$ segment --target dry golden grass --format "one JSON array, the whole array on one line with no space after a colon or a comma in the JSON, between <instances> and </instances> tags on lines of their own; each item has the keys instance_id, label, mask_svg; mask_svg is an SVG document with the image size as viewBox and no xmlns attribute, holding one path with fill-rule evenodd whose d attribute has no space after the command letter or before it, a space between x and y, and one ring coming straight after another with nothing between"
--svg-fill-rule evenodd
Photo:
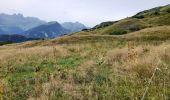
<instances>
[{"instance_id":1,"label":"dry golden grass","mask_svg":"<svg viewBox=\"0 0 170 100\"><path fill-rule=\"evenodd\" d=\"M157 26L159 27L147 28L140 31L135 32L127 34L126 36L125 34L125 37L130 38L138 37L149 36L165 37L169 37L170 33L170 26Z\"/></svg>"},{"instance_id":2,"label":"dry golden grass","mask_svg":"<svg viewBox=\"0 0 170 100\"><path fill-rule=\"evenodd\" d=\"M15 49L8 48L4 48L0 50L0 56L1 54L0 59L1 60L13 58L18 58L23 57L23 58L31 56L38 56L42 57L49 56L54 56L54 51L56 54L57 55L62 55L64 56L68 54L66 49L63 48L59 46L49 46L51 47L47 46L49 47L45 46L47 47L39 47L23 48L16 48L18 49L14 48Z\"/></svg>"},{"instance_id":3,"label":"dry golden grass","mask_svg":"<svg viewBox=\"0 0 170 100\"><path fill-rule=\"evenodd\" d=\"M125 78L132 82L139 85L144 80L148 80L148 82L153 73L157 66L159 70L165 69L164 68L164 62L161 58L165 55L169 57L170 57L169 53L170 51L170 45L168 44L163 44L159 46L148 45L136 46L132 44L131 44L130 48L128 45L123 48L117 48L108 50L108 51L100 45L96 44L98 49L100 48L100 52L99 50L95 55L96 50L92 51L93 53L86 52L85 54L80 54L80 56L85 57L90 57L86 60L84 60L82 64L75 70L67 70L68 75L66 79L62 80L60 76L59 78L57 71L56 74L57 74L57 78L53 75L50 81L50 82L44 84L43 87L43 91L39 99L42 100L46 98L46 99L50 97L54 97L56 90L61 89L65 95L68 95L64 98L69 99L91 99L91 98L95 99L99 99L100 95L96 93L93 89L96 84L94 80L95 80L95 76L103 73L98 73L99 68L97 68L106 64L111 69L108 69L112 72L111 74L108 78L112 79L113 83L122 79L124 80ZM69 50L75 53L79 53L83 52L84 48L87 47L93 48L91 44L87 44L83 46L76 45L68 47L66 48ZM143 82L139 87L141 87L141 90L136 88L131 98L140 98L144 92L144 91L146 87ZM110 87L104 87L104 91L106 89L108 93L113 91L108 88ZM154 94L155 98L161 98L161 96L155 96L160 93L156 93ZM115 83L113 89L120 86L117 83L117 87ZM85 92L82 92L81 88L85 88ZM159 87L160 86L155 85L154 80L152 85ZM157 79L161 78L158 75ZM165 88L163 89L167 90L169 89ZM50 95L49 92L53 92ZM109 94L108 99L111 94ZM107 97L102 97L103 99ZM165 81L169 82L168 80ZM165 85L169 86L168 84ZM135 93L136 90L137 93ZM165 95L167 94L162 94ZM145 97L148 98L150 97Z\"/></svg>"},{"instance_id":4,"label":"dry golden grass","mask_svg":"<svg viewBox=\"0 0 170 100\"><path fill-rule=\"evenodd\" d=\"M170 57L170 47L169 42L164 42L162 45L161 43L156 45L151 42L145 43L146 44L140 43L136 44L136 41L125 41L123 42L118 40L112 41L100 41L81 43L64 44L60 45L59 44L55 45L55 40L51 40L49 41L39 42L42 46L35 46L36 42L33 42L33 44L30 42L19 44L7 45L0 47L0 60L1 66L0 71L6 75L1 74L2 78L3 79L8 82L4 87L8 87L3 97L6 97L10 99L20 99L41 100L66 99L70 100L75 99L82 100L86 99L89 100L93 99L95 100L100 99L105 100L109 100L114 98L115 100L124 99L133 99L137 100L143 97L147 99L169 99L170 65L169 61ZM8 96L13 95L10 97Z\"/></svg>"}]
</instances>

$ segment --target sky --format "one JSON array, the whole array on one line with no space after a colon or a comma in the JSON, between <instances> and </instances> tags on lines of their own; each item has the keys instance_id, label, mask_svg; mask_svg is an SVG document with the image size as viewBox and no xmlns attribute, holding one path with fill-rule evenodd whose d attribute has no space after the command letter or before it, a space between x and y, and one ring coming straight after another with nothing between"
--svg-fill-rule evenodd
<instances>
[{"instance_id":1,"label":"sky","mask_svg":"<svg viewBox=\"0 0 170 100\"><path fill-rule=\"evenodd\" d=\"M50 21L57 21L61 23L66 22L75 22L77 21L82 23L86 25L87 26L91 27L102 22L109 21L113 21L128 17L133 15L141 11L149 9L155 7L170 4L170 0L0 0L0 13L5 13L10 14L17 13L21 13L25 16L37 17L41 19L41 20Z\"/></svg>"}]
</instances>

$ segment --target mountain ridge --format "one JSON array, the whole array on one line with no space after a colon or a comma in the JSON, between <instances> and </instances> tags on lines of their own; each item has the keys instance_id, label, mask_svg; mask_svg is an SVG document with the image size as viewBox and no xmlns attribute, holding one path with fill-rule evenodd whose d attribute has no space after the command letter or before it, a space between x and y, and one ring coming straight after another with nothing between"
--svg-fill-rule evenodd
<instances>
[{"instance_id":1,"label":"mountain ridge","mask_svg":"<svg viewBox=\"0 0 170 100\"><path fill-rule=\"evenodd\" d=\"M3 43L3 42L8 43L16 43L28 41L34 40L38 40L38 38L29 38L22 35L16 34L9 34L11 35L7 34L1 34L0 37L0 42Z\"/></svg>"},{"instance_id":2,"label":"mountain ridge","mask_svg":"<svg viewBox=\"0 0 170 100\"><path fill-rule=\"evenodd\" d=\"M80 31L84 28L86 28L86 26L78 22L72 23L74 22L65 22L65 26L66 24L70 24L66 27L64 27L64 25L57 22L57 21L48 22L38 19L40 18L32 17L24 17L23 14L16 14L8 15L10 14L1 13L0 16L0 34L8 34L8 35L12 34L16 34L28 37L29 38L53 38L65 35L66 34Z\"/></svg>"},{"instance_id":3,"label":"mountain ridge","mask_svg":"<svg viewBox=\"0 0 170 100\"><path fill-rule=\"evenodd\" d=\"M0 29L4 31L4 34L18 34L23 32L34 27L41 25L46 23L46 22L34 17L25 17L21 14L16 14L8 15L10 14L1 13L0 16Z\"/></svg>"},{"instance_id":4,"label":"mountain ridge","mask_svg":"<svg viewBox=\"0 0 170 100\"><path fill-rule=\"evenodd\" d=\"M64 28L70 30L72 32L78 32L84 29L85 29L89 28L87 27L83 24L79 22L65 22L61 24Z\"/></svg>"},{"instance_id":5,"label":"mountain ridge","mask_svg":"<svg viewBox=\"0 0 170 100\"><path fill-rule=\"evenodd\" d=\"M69 32L70 31L64 28L57 22L49 22L49 23L42 25L36 27L27 31L24 33L27 37L34 38L53 38L57 37L62 36L65 34L68 34Z\"/></svg>"}]
</instances>

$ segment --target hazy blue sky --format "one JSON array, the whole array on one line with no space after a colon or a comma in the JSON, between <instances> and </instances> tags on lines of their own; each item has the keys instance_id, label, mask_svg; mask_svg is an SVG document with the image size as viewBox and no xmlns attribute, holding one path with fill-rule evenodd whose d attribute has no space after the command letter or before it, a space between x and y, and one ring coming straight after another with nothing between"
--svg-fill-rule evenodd
<instances>
[{"instance_id":1,"label":"hazy blue sky","mask_svg":"<svg viewBox=\"0 0 170 100\"><path fill-rule=\"evenodd\" d=\"M158 6L160 6L170 4L170 0L0 0L0 13L9 13L7 14L16 13L21 13L25 15L23 16L31 16L38 17L43 20L50 21L57 21L61 22L72 21L78 21L85 24L85 25L92 26L104 21L110 21L121 19L135 14L140 11Z\"/></svg>"}]
</instances>

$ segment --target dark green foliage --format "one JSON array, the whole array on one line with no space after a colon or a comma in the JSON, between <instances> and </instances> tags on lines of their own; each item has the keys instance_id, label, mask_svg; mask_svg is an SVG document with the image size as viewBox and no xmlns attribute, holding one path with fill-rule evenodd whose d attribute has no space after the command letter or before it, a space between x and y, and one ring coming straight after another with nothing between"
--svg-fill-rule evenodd
<instances>
[{"instance_id":1,"label":"dark green foliage","mask_svg":"<svg viewBox=\"0 0 170 100\"><path fill-rule=\"evenodd\" d=\"M97 25L93 28L91 29L98 29L106 27L112 25L118 21L114 21L116 22L104 22L98 25Z\"/></svg>"},{"instance_id":2,"label":"dark green foliage","mask_svg":"<svg viewBox=\"0 0 170 100\"><path fill-rule=\"evenodd\" d=\"M156 12L155 10L154 15L160 15L160 14L157 10Z\"/></svg>"},{"instance_id":3,"label":"dark green foliage","mask_svg":"<svg viewBox=\"0 0 170 100\"><path fill-rule=\"evenodd\" d=\"M139 26L141 25L133 24L128 26L128 30L132 31L130 32L138 31L142 28Z\"/></svg>"},{"instance_id":4,"label":"dark green foliage","mask_svg":"<svg viewBox=\"0 0 170 100\"><path fill-rule=\"evenodd\" d=\"M168 9L167 10L166 12L170 13L170 8Z\"/></svg>"},{"instance_id":5,"label":"dark green foliage","mask_svg":"<svg viewBox=\"0 0 170 100\"><path fill-rule=\"evenodd\" d=\"M127 34L127 31L121 30L117 30L119 31L114 31L111 33L109 34L112 35L120 35Z\"/></svg>"},{"instance_id":6,"label":"dark green foliage","mask_svg":"<svg viewBox=\"0 0 170 100\"><path fill-rule=\"evenodd\" d=\"M155 8L151 8L153 9L143 11L136 14L135 16L143 15L149 13L155 12L159 12L162 7L157 7Z\"/></svg>"},{"instance_id":7,"label":"dark green foliage","mask_svg":"<svg viewBox=\"0 0 170 100\"><path fill-rule=\"evenodd\" d=\"M133 18L142 19L144 18L144 15L137 15L133 16Z\"/></svg>"},{"instance_id":8,"label":"dark green foliage","mask_svg":"<svg viewBox=\"0 0 170 100\"><path fill-rule=\"evenodd\" d=\"M138 13L134 16L131 18L136 18L141 19L145 18L146 15L160 15L160 9L163 7L158 7L154 8L151 8L153 9L143 11Z\"/></svg>"},{"instance_id":9,"label":"dark green foliage","mask_svg":"<svg viewBox=\"0 0 170 100\"><path fill-rule=\"evenodd\" d=\"M0 42L0 46L7 44L12 44L12 42Z\"/></svg>"},{"instance_id":10,"label":"dark green foliage","mask_svg":"<svg viewBox=\"0 0 170 100\"><path fill-rule=\"evenodd\" d=\"M88 31L90 29L82 29L82 31Z\"/></svg>"}]
</instances>

